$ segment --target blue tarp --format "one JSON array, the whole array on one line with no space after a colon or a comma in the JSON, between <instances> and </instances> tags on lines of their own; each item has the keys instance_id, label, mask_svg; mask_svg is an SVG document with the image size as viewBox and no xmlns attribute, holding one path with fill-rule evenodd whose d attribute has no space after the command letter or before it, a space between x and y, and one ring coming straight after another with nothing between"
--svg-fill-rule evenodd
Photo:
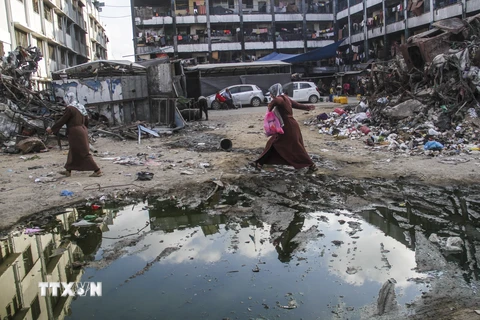
<instances>
[{"instance_id":1,"label":"blue tarp","mask_svg":"<svg viewBox=\"0 0 480 320\"><path fill-rule=\"evenodd\" d=\"M281 53L273 52L272 53L266 56L259 59L257 60L260 61L280 61L297 56L299 55L297 54L285 54Z\"/></svg>"},{"instance_id":2,"label":"blue tarp","mask_svg":"<svg viewBox=\"0 0 480 320\"><path fill-rule=\"evenodd\" d=\"M310 61L316 61L331 58L336 56L336 51L340 45L344 40L333 43L324 47L318 48L309 52L302 54L286 54L278 53L274 52L266 56L258 60L260 61L271 61L278 60L290 63L300 63Z\"/></svg>"}]
</instances>

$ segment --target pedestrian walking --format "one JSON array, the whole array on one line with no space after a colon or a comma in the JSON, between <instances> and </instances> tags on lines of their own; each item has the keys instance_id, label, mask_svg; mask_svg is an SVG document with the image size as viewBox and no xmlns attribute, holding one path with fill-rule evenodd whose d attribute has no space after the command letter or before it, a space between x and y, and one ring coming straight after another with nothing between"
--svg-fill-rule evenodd
<instances>
[{"instance_id":1,"label":"pedestrian walking","mask_svg":"<svg viewBox=\"0 0 480 320\"><path fill-rule=\"evenodd\" d=\"M88 114L84 106L78 103L76 99L75 94L70 92L65 95L64 100L66 104L66 108L63 115L51 128L49 126L46 130L48 134L57 133L65 124L67 127L67 133L69 144L69 150L65 166L65 171L61 171L60 174L70 177L72 170L79 171L94 171L89 177L99 177L103 175L102 172L95 162L90 152L88 136Z\"/></svg>"},{"instance_id":2,"label":"pedestrian walking","mask_svg":"<svg viewBox=\"0 0 480 320\"><path fill-rule=\"evenodd\" d=\"M307 111L314 110L316 106L310 105L306 105L298 103L290 99L287 95L283 94L282 84L277 83L269 88L272 100L268 105L268 110L272 111L274 107L278 110L283 120L284 124L283 128L284 134L274 134L268 141L264 150L258 159L251 164L259 171L264 164L291 165L296 169L308 167L310 172L316 171L317 167L311 159L305 149L302 136L299 125L293 117L293 108Z\"/></svg>"}]
</instances>

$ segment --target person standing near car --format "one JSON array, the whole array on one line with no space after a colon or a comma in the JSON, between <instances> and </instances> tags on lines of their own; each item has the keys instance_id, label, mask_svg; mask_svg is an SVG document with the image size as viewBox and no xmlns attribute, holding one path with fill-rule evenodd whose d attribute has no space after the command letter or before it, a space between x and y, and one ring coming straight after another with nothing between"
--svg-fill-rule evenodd
<instances>
[{"instance_id":1,"label":"person standing near car","mask_svg":"<svg viewBox=\"0 0 480 320\"><path fill-rule=\"evenodd\" d=\"M226 105L227 103L228 109L234 108L233 101L233 97L229 89L227 88L226 87L224 94L225 100Z\"/></svg>"},{"instance_id":2,"label":"person standing near car","mask_svg":"<svg viewBox=\"0 0 480 320\"><path fill-rule=\"evenodd\" d=\"M197 101L197 105L200 111L200 118L202 115L202 113L205 113L206 120L208 121L208 102L205 96L200 96Z\"/></svg>"}]
</instances>

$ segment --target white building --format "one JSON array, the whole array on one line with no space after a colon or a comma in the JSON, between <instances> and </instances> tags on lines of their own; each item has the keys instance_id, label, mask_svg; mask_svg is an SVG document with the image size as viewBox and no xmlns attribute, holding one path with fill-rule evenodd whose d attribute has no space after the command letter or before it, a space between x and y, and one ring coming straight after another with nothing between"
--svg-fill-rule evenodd
<instances>
[{"instance_id":1,"label":"white building","mask_svg":"<svg viewBox=\"0 0 480 320\"><path fill-rule=\"evenodd\" d=\"M28 47L29 45L38 47L43 54L43 58L40 62L38 71L34 79L40 83L51 80L51 72L55 71L97 59L107 59L107 45L108 39L99 18L98 9L98 2L90 0L2 0L0 4L0 57L19 46Z\"/></svg>"}]
</instances>

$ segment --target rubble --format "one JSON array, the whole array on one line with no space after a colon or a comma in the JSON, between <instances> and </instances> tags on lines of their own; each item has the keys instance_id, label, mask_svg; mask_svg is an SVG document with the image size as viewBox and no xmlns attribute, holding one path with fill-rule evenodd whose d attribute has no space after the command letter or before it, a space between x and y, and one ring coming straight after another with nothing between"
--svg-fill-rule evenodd
<instances>
[{"instance_id":1,"label":"rubble","mask_svg":"<svg viewBox=\"0 0 480 320\"><path fill-rule=\"evenodd\" d=\"M329 114L323 114L308 120L304 124L317 126L320 134L329 134L338 139L362 139L368 147L406 153L410 155L420 154L435 155L457 155L463 153L469 154L480 151L480 120L478 116L480 109L480 14L463 20L456 18L443 20L435 23L432 30L409 38L406 44L402 45L402 55L386 63L372 63L367 86L370 94L357 105L348 105L343 109L337 108Z\"/></svg>"}]
</instances>

